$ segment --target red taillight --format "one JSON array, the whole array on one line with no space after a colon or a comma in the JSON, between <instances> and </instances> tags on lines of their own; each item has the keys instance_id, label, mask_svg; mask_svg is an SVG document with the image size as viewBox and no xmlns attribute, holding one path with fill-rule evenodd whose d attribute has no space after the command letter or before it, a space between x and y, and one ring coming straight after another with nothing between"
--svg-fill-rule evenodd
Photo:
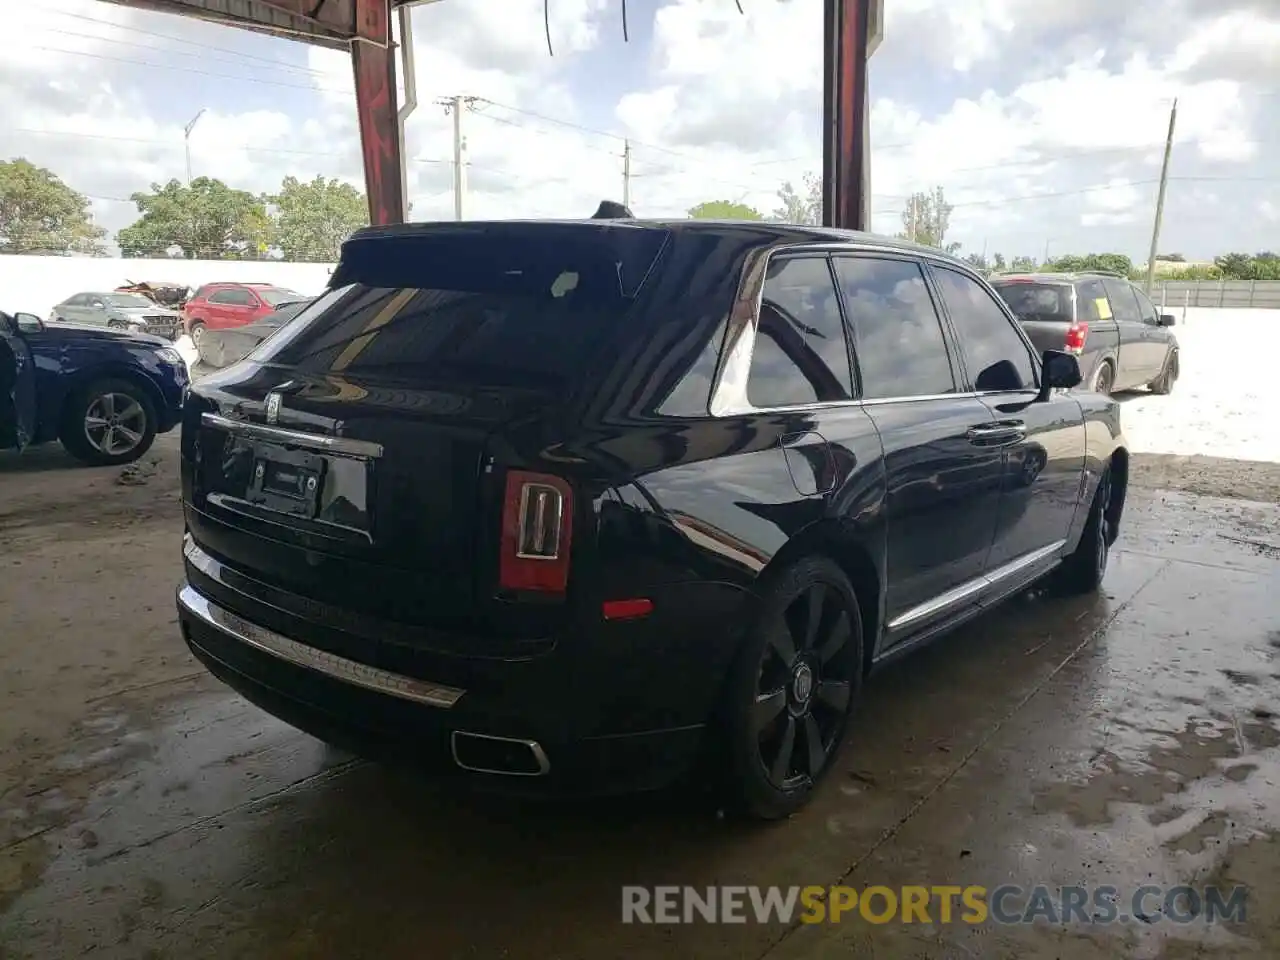
<instances>
[{"instance_id":1,"label":"red taillight","mask_svg":"<svg viewBox=\"0 0 1280 960\"><path fill-rule=\"evenodd\" d=\"M572 534L572 496L570 486L559 477L523 471L510 471L507 476L504 496L499 573L500 587L507 590L563 593L567 585Z\"/></svg>"},{"instance_id":2,"label":"red taillight","mask_svg":"<svg viewBox=\"0 0 1280 960\"><path fill-rule=\"evenodd\" d=\"M1067 331L1065 341L1065 348L1068 352L1077 353L1083 350L1088 333L1089 328L1087 323L1082 322L1071 324Z\"/></svg>"}]
</instances>

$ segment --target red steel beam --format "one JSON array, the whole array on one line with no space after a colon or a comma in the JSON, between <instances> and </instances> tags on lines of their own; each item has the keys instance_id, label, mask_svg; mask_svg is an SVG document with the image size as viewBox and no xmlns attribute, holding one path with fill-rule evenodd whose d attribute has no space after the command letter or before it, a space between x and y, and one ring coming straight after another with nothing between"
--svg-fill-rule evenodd
<instances>
[{"instance_id":1,"label":"red steel beam","mask_svg":"<svg viewBox=\"0 0 1280 960\"><path fill-rule=\"evenodd\" d=\"M404 159L402 155L397 119L395 48L389 41L391 0L355 0L358 21L374 31L382 30L385 39L381 43L371 39L354 39L351 44L357 111L371 224L378 226L403 222L405 215L401 170Z\"/></svg>"},{"instance_id":2,"label":"red steel beam","mask_svg":"<svg viewBox=\"0 0 1280 960\"><path fill-rule=\"evenodd\" d=\"M824 0L824 106L823 225L865 231L868 206L864 197L865 141L863 134L867 102L866 93L869 12L872 0Z\"/></svg>"}]
</instances>

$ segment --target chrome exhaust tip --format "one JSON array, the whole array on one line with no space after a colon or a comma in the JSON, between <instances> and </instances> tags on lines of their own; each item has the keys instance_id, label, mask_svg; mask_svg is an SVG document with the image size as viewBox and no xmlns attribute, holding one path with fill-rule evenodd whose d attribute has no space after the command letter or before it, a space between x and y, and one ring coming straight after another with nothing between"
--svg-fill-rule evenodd
<instances>
[{"instance_id":1,"label":"chrome exhaust tip","mask_svg":"<svg viewBox=\"0 0 1280 960\"><path fill-rule=\"evenodd\" d=\"M501 737L464 731L454 731L451 736L451 751L454 762L461 769L472 772L508 776L523 776L534 777L546 775L550 768L548 757L539 743L532 740Z\"/></svg>"}]
</instances>

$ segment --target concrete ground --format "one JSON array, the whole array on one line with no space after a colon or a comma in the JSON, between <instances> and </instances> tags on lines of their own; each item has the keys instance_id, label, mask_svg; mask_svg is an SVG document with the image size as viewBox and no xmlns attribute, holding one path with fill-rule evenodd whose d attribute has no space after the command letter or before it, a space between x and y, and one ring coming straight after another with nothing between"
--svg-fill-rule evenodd
<instances>
[{"instance_id":1,"label":"concrete ground","mask_svg":"<svg viewBox=\"0 0 1280 960\"><path fill-rule=\"evenodd\" d=\"M0 456L0 958L289 958L488 957L913 958L1276 958L1280 949L1280 464L1157 451L1136 456L1127 518L1101 597L1071 600L1027 595L871 680L838 765L810 809L768 828L727 821L701 802L672 796L588 806L525 806L443 790L429 780L341 756L256 710L209 678L177 637L172 594L180 574L175 437L166 436L138 471L75 469L58 447ZM1115 885L1123 905L1142 884L1246 885L1250 891L1243 923L1179 925L1157 914L1126 924L867 924L622 925L622 885L834 885Z\"/></svg>"},{"instance_id":2,"label":"concrete ground","mask_svg":"<svg viewBox=\"0 0 1280 960\"><path fill-rule=\"evenodd\" d=\"M70 469L57 447L5 461L0 591L0 957L113 957L565 957L696 955L702 957L1273 957L1280 954L1280 730L1276 716L1280 690L1280 507L1241 500L1138 489L1102 597L1068 601L1027 596L873 679L838 768L810 809L775 827L742 826L679 797L581 807L525 807L438 790L430 782L337 755L246 704L200 671L177 639L171 593L179 575L174 443L165 437L149 470L120 486L118 471ZM1130 893L1144 883L1245 883L1252 891L1245 923L1228 928L1151 923L1113 927L866 925L623 926L619 921L622 884L837 884L1112 884Z\"/></svg>"}]
</instances>

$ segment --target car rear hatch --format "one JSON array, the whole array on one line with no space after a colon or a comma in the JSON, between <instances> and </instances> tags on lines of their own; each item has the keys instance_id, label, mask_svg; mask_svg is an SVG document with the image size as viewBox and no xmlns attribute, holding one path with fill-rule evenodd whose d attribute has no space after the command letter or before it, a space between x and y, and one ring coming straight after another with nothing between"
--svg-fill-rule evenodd
<instances>
[{"instance_id":1,"label":"car rear hatch","mask_svg":"<svg viewBox=\"0 0 1280 960\"><path fill-rule=\"evenodd\" d=\"M1074 286L1066 279L1061 280L1040 278L1001 278L992 282L994 287L1021 323L1029 338L1037 349L1062 351L1069 348L1072 331L1076 324L1076 308Z\"/></svg>"},{"instance_id":2,"label":"car rear hatch","mask_svg":"<svg viewBox=\"0 0 1280 960\"><path fill-rule=\"evenodd\" d=\"M503 630L512 604L496 599L507 469L524 466L501 440L506 432L532 424L552 444L590 357L625 326L622 319L667 238L661 229L585 223L425 225L364 232L347 243L329 290L250 355L249 361L198 382L185 408L184 445L188 523L198 543L242 573L345 611L358 611L393 622L472 630Z\"/></svg>"}]
</instances>

